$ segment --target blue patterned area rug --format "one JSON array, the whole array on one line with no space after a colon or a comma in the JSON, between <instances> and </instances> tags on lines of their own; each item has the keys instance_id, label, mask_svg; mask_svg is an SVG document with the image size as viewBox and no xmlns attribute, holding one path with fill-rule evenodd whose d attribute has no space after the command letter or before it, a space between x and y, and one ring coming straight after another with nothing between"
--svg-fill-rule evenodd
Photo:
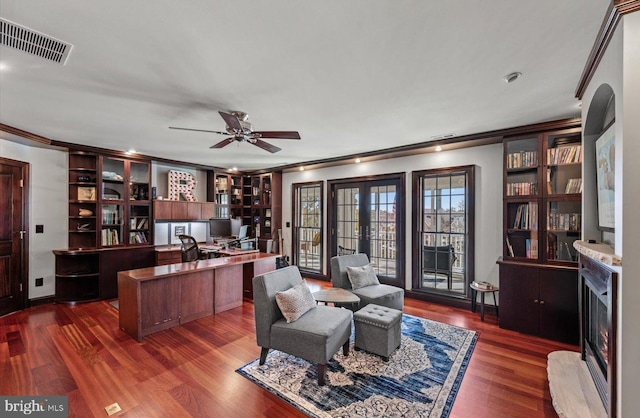
<instances>
[{"instance_id":1,"label":"blue patterned area rug","mask_svg":"<svg viewBox=\"0 0 640 418\"><path fill-rule=\"evenodd\" d=\"M317 368L306 361L275 350L270 351L265 365L260 366L257 359L238 369L237 372L291 404L309 416L320 417L448 417L475 345L477 336L475 331L403 314L401 347L392 354L387 363L375 355L353 350L353 335L349 356L344 357L341 349L327 365L326 386L317 385Z\"/></svg>"}]
</instances>

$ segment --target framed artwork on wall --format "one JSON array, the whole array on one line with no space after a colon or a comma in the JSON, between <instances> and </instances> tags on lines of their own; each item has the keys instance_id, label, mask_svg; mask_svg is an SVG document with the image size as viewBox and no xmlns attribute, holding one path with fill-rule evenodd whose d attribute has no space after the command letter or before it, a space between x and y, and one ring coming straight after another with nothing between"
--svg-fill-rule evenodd
<instances>
[{"instance_id":1,"label":"framed artwork on wall","mask_svg":"<svg viewBox=\"0 0 640 418\"><path fill-rule=\"evenodd\" d=\"M614 231L615 225L615 125L613 122L596 141L596 162L597 196L598 222L599 229L607 231Z\"/></svg>"}]
</instances>

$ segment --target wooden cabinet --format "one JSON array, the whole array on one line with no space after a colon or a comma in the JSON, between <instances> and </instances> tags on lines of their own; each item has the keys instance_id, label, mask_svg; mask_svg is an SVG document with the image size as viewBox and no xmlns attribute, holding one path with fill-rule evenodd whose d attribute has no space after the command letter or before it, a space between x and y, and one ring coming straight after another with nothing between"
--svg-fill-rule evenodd
<instances>
[{"instance_id":1,"label":"wooden cabinet","mask_svg":"<svg viewBox=\"0 0 640 418\"><path fill-rule=\"evenodd\" d=\"M251 217L251 223L253 230L253 235L259 239L259 247L262 252L266 251L266 243L275 236L277 231L282 227L281 223L282 199L282 177L281 173L275 172L250 176L250 183L251 187L244 192L250 192L249 196Z\"/></svg>"},{"instance_id":2,"label":"wooden cabinet","mask_svg":"<svg viewBox=\"0 0 640 418\"><path fill-rule=\"evenodd\" d=\"M500 327L557 340L577 344L579 331L577 297L577 254L572 244L581 235L581 197L582 187L581 172L582 152L580 127L576 124L558 130L504 139L503 234L503 257L499 260L500 288Z\"/></svg>"},{"instance_id":3,"label":"wooden cabinet","mask_svg":"<svg viewBox=\"0 0 640 418\"><path fill-rule=\"evenodd\" d=\"M580 128L576 127L524 137L508 138L504 144L504 159L503 256L506 260L577 266L577 254L572 245L573 241L579 239L581 231L581 198L582 186L581 171L582 153Z\"/></svg>"},{"instance_id":4,"label":"wooden cabinet","mask_svg":"<svg viewBox=\"0 0 640 418\"><path fill-rule=\"evenodd\" d=\"M68 183L69 187L68 202L69 206L68 213L68 245L70 249L87 248L97 248L97 206L98 202L97 193L97 164L98 158L96 154L77 151L79 152L69 152L69 173Z\"/></svg>"},{"instance_id":5,"label":"wooden cabinet","mask_svg":"<svg viewBox=\"0 0 640 418\"><path fill-rule=\"evenodd\" d=\"M243 176L239 174L233 174L210 171L207 173L208 179L207 196L207 200L215 203L214 213L209 217L220 218L239 218L242 216L243 196Z\"/></svg>"},{"instance_id":6,"label":"wooden cabinet","mask_svg":"<svg viewBox=\"0 0 640 418\"><path fill-rule=\"evenodd\" d=\"M500 327L572 344L578 344L579 332L578 299L578 273L576 268L517 263L506 261L499 261L500 287Z\"/></svg>"},{"instance_id":7,"label":"wooden cabinet","mask_svg":"<svg viewBox=\"0 0 640 418\"><path fill-rule=\"evenodd\" d=\"M150 184L150 163L146 161L138 161L116 157L100 156L100 173L99 209L100 213L99 226L99 247L106 247L137 245L147 245L152 242L151 231L152 219L151 215Z\"/></svg>"},{"instance_id":8,"label":"wooden cabinet","mask_svg":"<svg viewBox=\"0 0 640 418\"><path fill-rule=\"evenodd\" d=\"M116 272L120 270L150 266L154 263L151 232L152 216L149 196L150 184L150 162L95 154L82 151L69 151L69 179L68 248L54 251L56 258L56 302L76 302L117 297Z\"/></svg>"},{"instance_id":9,"label":"wooden cabinet","mask_svg":"<svg viewBox=\"0 0 640 418\"><path fill-rule=\"evenodd\" d=\"M213 259L170 266L163 266L118 272L119 324L120 328L129 335L139 341L146 335L197 319L209 315L237 307L242 305L243 295L243 275L246 271L267 272L275 269L276 255L254 253L237 256Z\"/></svg>"},{"instance_id":10,"label":"wooden cabinet","mask_svg":"<svg viewBox=\"0 0 640 418\"><path fill-rule=\"evenodd\" d=\"M74 302L83 302L101 299L109 299L117 297L117 271L153 266L154 262L154 248L151 246L137 247L122 247L107 249L79 250L68 249L62 250L54 250L56 265L56 280L55 301L59 303Z\"/></svg>"},{"instance_id":11,"label":"wooden cabinet","mask_svg":"<svg viewBox=\"0 0 640 418\"><path fill-rule=\"evenodd\" d=\"M214 202L190 202L182 201L154 200L153 205L154 217L156 221L173 220L185 221L196 220L205 220L213 217L214 209Z\"/></svg>"},{"instance_id":12,"label":"wooden cabinet","mask_svg":"<svg viewBox=\"0 0 640 418\"><path fill-rule=\"evenodd\" d=\"M64 253L53 251L56 255L55 260L55 275L56 279L55 288L55 302L62 302L91 301L100 298L99 254L94 251L75 251L71 250Z\"/></svg>"},{"instance_id":13,"label":"wooden cabinet","mask_svg":"<svg viewBox=\"0 0 640 418\"><path fill-rule=\"evenodd\" d=\"M180 299L174 296L179 295L180 283L177 277L173 277L162 280L153 280L140 283L140 297L145 300L154 301L144 305L139 313L140 317L140 325L147 333L151 333L170 328L179 324L179 305ZM172 297L167 297L167 295L172 295Z\"/></svg>"}]
</instances>

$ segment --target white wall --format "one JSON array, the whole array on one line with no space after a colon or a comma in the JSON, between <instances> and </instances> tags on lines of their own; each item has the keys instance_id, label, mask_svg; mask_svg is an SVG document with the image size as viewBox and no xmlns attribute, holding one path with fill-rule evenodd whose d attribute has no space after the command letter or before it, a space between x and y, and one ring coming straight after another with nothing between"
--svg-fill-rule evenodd
<instances>
[{"instance_id":1,"label":"white wall","mask_svg":"<svg viewBox=\"0 0 640 418\"><path fill-rule=\"evenodd\" d=\"M623 264L621 268L613 268L619 273L618 306L618 314L617 383L618 393L617 416L636 416L640 408L640 399L637 395L637 389L640 384L640 323L637 319L640 315L640 257L638 257L638 246L640 242L640 226L637 213L640 206L640 193L637 185L640 174L640 117L640 51L640 13L635 12L624 16L607 48L606 52L586 90L583 99L583 124L585 124L589 107L597 88L605 83L611 86L615 94L616 123L615 128L616 165L615 182L616 197L615 220L615 236L614 243L615 253L622 256ZM584 194L588 193L590 189L585 188Z\"/></svg>"},{"instance_id":2,"label":"white wall","mask_svg":"<svg viewBox=\"0 0 640 418\"><path fill-rule=\"evenodd\" d=\"M469 165L476 165L475 279L498 284L498 271L496 261L502 250L502 183L503 179L502 144L496 144L481 147L476 147L453 151L446 151L378 161L346 165L314 170L297 171L283 174L283 193L282 218L284 241L284 251L290 255L292 229L283 226L288 222L292 223L292 205L291 196L292 184L316 181L324 181L325 202L324 227L326 231L327 211L327 180L357 177L402 172L406 174L406 239L405 248L411 249L412 202L411 189L411 171ZM411 257L406 257L406 288L411 289ZM328 254L326 239L324 254Z\"/></svg>"},{"instance_id":3,"label":"white wall","mask_svg":"<svg viewBox=\"0 0 640 418\"><path fill-rule=\"evenodd\" d=\"M0 139L0 156L19 161L30 163L29 202L29 267L28 290L29 299L55 295L55 257L51 250L67 248L68 244L67 220L68 214L68 154L62 151L31 147ZM44 224L44 234L35 234L35 224ZM40 277L44 278L42 287L35 287L35 279Z\"/></svg>"},{"instance_id":4,"label":"white wall","mask_svg":"<svg viewBox=\"0 0 640 418\"><path fill-rule=\"evenodd\" d=\"M153 162L152 165L152 186L156 187L157 196L161 196L166 199L168 195L168 172L171 170L176 170L191 173L196 178L197 184L196 189L194 193L198 201L205 202L207 193L207 172L204 170L199 170L191 167L171 165Z\"/></svg>"}]
</instances>

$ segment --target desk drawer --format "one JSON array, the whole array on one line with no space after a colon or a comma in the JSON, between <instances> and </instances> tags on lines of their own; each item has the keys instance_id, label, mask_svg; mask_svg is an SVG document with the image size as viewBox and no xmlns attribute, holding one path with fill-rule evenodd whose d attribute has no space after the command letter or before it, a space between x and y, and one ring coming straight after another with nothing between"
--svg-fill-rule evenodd
<instances>
[{"instance_id":1,"label":"desk drawer","mask_svg":"<svg viewBox=\"0 0 640 418\"><path fill-rule=\"evenodd\" d=\"M182 262L182 256L180 250L176 250L172 251L156 251L156 265L164 265L178 263Z\"/></svg>"}]
</instances>

